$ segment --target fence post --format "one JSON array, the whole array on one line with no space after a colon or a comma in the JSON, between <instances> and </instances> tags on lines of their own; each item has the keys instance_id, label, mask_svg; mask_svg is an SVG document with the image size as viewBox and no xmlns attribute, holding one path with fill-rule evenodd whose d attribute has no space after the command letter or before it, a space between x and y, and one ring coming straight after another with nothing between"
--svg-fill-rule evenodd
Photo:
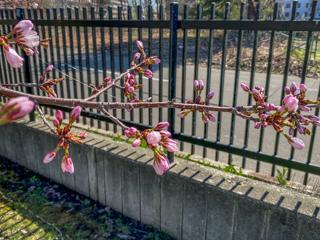
<instances>
[{"instance_id":1,"label":"fence post","mask_svg":"<svg viewBox=\"0 0 320 240\"><path fill-rule=\"evenodd\" d=\"M24 60L23 68L23 71L25 79L25 83L32 83L31 74L31 69L29 57L26 55L24 51L22 51L22 55ZM16 17L18 21L25 19L25 14L24 9L20 8L17 8L16 11ZM32 87L26 87L26 92L29 94L33 94L33 90ZM30 121L34 121L35 119L35 115L33 111L31 114L30 112Z\"/></svg>"},{"instance_id":2,"label":"fence post","mask_svg":"<svg viewBox=\"0 0 320 240\"><path fill-rule=\"evenodd\" d=\"M177 55L177 40L178 18L178 3L175 2L170 4L170 32L169 53L169 90L168 88L169 93L168 96L169 100L173 100L176 96L176 77ZM169 131L170 131L173 137L174 137L175 115L175 109L171 108L168 111L168 121L170 125ZM168 156L170 162L173 162L174 154L169 152Z\"/></svg>"}]
</instances>

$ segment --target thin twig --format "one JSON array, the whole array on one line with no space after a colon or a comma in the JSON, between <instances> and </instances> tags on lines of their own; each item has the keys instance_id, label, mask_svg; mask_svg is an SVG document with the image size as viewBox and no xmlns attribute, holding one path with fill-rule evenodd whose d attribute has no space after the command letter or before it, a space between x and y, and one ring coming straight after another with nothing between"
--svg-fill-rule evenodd
<instances>
[{"instance_id":1,"label":"thin twig","mask_svg":"<svg viewBox=\"0 0 320 240\"><path fill-rule=\"evenodd\" d=\"M40 106L37 105L36 108L37 111L39 112L40 116L42 119L44 123L48 128L49 126L50 131L54 134L56 135L56 132L49 122L47 120Z\"/></svg>"},{"instance_id":2,"label":"thin twig","mask_svg":"<svg viewBox=\"0 0 320 240\"><path fill-rule=\"evenodd\" d=\"M99 109L110 119L115 123L121 127L125 129L129 127L127 126L123 123L117 118L107 111L107 110L103 108Z\"/></svg>"}]
</instances>

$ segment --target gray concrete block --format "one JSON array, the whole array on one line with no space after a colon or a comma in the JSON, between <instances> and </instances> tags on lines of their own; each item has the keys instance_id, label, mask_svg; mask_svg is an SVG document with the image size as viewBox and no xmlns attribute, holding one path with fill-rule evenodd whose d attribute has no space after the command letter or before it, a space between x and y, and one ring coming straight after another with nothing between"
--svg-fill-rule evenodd
<instances>
[{"instance_id":1,"label":"gray concrete block","mask_svg":"<svg viewBox=\"0 0 320 240\"><path fill-rule=\"evenodd\" d=\"M120 212L124 211L123 210L122 205L122 183L123 165L123 161L119 158L117 158L114 154L110 154L108 151L106 154L104 165L105 169L105 175L106 199L107 205L111 206L114 209Z\"/></svg>"},{"instance_id":2,"label":"gray concrete block","mask_svg":"<svg viewBox=\"0 0 320 240\"><path fill-rule=\"evenodd\" d=\"M122 197L123 205L123 214L140 221L141 220L140 203L141 205L140 196L140 172L139 165L135 164L134 162L122 159L118 160L123 161L122 186L123 190L122 193L123 199Z\"/></svg>"},{"instance_id":3,"label":"gray concrete block","mask_svg":"<svg viewBox=\"0 0 320 240\"><path fill-rule=\"evenodd\" d=\"M183 211L182 235L182 239L188 239L193 240L191 239L205 240L206 222L206 192L205 188L203 184L190 181L186 180L184 187Z\"/></svg>"},{"instance_id":4,"label":"gray concrete block","mask_svg":"<svg viewBox=\"0 0 320 240\"><path fill-rule=\"evenodd\" d=\"M162 230L168 233L172 236L179 239L181 238L182 217L183 201L183 189L184 181L180 176L173 174L168 173L161 178L161 230Z\"/></svg>"},{"instance_id":5,"label":"gray concrete block","mask_svg":"<svg viewBox=\"0 0 320 240\"><path fill-rule=\"evenodd\" d=\"M234 224L235 202L233 198L230 194L226 194L225 192L215 189L212 187L207 187L207 206L206 239L214 240L218 240L222 239L227 240L232 240L232 235Z\"/></svg>"},{"instance_id":6,"label":"gray concrete block","mask_svg":"<svg viewBox=\"0 0 320 240\"><path fill-rule=\"evenodd\" d=\"M87 151L83 151L82 145L74 144L73 143L71 147L75 149L74 150L76 154L72 156L74 163L75 172L74 173L75 187L76 191L86 196L90 196L89 186L88 165L88 159L94 159L94 153L93 149L91 149Z\"/></svg>"},{"instance_id":7,"label":"gray concrete block","mask_svg":"<svg viewBox=\"0 0 320 240\"><path fill-rule=\"evenodd\" d=\"M259 204L255 201L251 201L247 199L239 199L236 203L236 209L234 213L234 230L233 235L234 239L245 240L259 240L266 239L266 233L268 230L268 220L269 218L267 214L269 212L265 209L263 205Z\"/></svg>"},{"instance_id":8,"label":"gray concrete block","mask_svg":"<svg viewBox=\"0 0 320 240\"><path fill-rule=\"evenodd\" d=\"M89 193L90 197L94 200L96 200L98 199L97 180L97 165L95 155L94 158L90 159L88 159L88 169L89 187ZM90 151L90 147L83 145L83 150L86 151Z\"/></svg>"},{"instance_id":9,"label":"gray concrete block","mask_svg":"<svg viewBox=\"0 0 320 240\"><path fill-rule=\"evenodd\" d=\"M105 169L104 165L105 159L105 152L99 149L95 149L95 157L97 165L97 188L98 194L97 192L98 201L102 204L106 204L106 200L105 181Z\"/></svg>"},{"instance_id":10,"label":"gray concrete block","mask_svg":"<svg viewBox=\"0 0 320 240\"><path fill-rule=\"evenodd\" d=\"M141 221L144 223L149 224L156 227L160 229L161 223L160 225L161 201L161 177L157 176L151 166L146 166L142 165L140 173L140 180L141 202Z\"/></svg>"},{"instance_id":11,"label":"gray concrete block","mask_svg":"<svg viewBox=\"0 0 320 240\"><path fill-rule=\"evenodd\" d=\"M279 239L283 240L304 239L302 238L297 238L299 237L298 226L298 222L297 215L295 214L290 213L279 208L280 209L273 208L272 210L268 211L269 217L269 222L268 226L267 237L266 239L270 240L274 240Z\"/></svg>"}]
</instances>

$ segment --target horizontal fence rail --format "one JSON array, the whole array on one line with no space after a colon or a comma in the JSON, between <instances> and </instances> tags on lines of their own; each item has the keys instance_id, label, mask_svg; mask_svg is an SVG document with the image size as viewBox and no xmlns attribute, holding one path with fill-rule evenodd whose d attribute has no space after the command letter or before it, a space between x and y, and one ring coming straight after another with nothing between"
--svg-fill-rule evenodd
<instances>
[{"instance_id":1,"label":"horizontal fence rail","mask_svg":"<svg viewBox=\"0 0 320 240\"><path fill-rule=\"evenodd\" d=\"M65 77L64 82L55 89L59 96L69 98L84 98L91 93L90 85L99 83L106 76L116 77L130 65L130 58L135 50L135 40L143 40L147 55L158 55L162 60L158 67L153 65L154 77L149 80L140 75L137 79L145 86L137 93L140 99L151 97L153 101L165 101L172 98L181 103L193 98L193 79L203 79L206 84L206 94L211 88L217 92L211 104L223 106L252 105L252 99L238 87L241 81L251 86L260 85L264 87L270 101L279 104L284 95L282 89L292 81L308 84L309 88L310 99L320 97L320 85L319 78L316 74L320 58L320 49L317 48L320 28L319 22L315 18L318 4L315 0L311 6L309 19L300 21L296 19L297 2L293 1L290 20L280 19L278 3L271 7L272 14L266 17L258 3L255 5L254 14L249 20L246 13L247 5L243 3L233 8L228 2L223 8L213 3L209 8L199 5L193 9L172 4L170 12L166 14L164 6L159 5L157 11L151 6L145 8L130 6L126 9L110 7L97 9L93 8L23 9L24 17L33 21L42 38L51 38L49 49L39 49L39 55L30 58L30 81L37 82L41 73L49 63L55 66L52 77ZM294 151L281 136L270 129L256 130L249 122L226 113L217 113L217 124L203 124L200 114L192 114L184 119L178 119L175 115L177 111L162 109L136 109L129 112L123 109L111 112L127 124L141 128L153 127L156 122L166 120L170 121L174 138L180 141L180 150L186 152L186 158L193 154L215 161L231 164L270 176L275 176L282 167L289 168L287 178L307 184L317 183L320 173L320 150L317 146L320 135L314 126L311 137L305 139L306 149L301 152ZM83 112L82 123L116 132L121 132L108 118L96 111L88 109ZM1 49L0 78L2 83L14 83L25 82L25 71L11 69L4 60L4 56ZM14 9L0 10L0 34L8 33L17 20ZM112 92L99 97L99 101L124 101L123 93L115 88ZM46 114L53 114L54 107L45 105ZM319 108L314 113L319 116ZM34 89L37 94L41 93ZM67 111L71 109L62 108Z\"/></svg>"}]
</instances>

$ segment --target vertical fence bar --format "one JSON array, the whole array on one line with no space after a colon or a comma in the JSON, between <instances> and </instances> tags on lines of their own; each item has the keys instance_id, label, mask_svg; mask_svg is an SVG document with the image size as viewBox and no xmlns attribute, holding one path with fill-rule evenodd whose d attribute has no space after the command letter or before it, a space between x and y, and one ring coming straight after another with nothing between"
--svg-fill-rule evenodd
<instances>
[{"instance_id":1,"label":"vertical fence bar","mask_svg":"<svg viewBox=\"0 0 320 240\"><path fill-rule=\"evenodd\" d=\"M76 79L76 75L75 60L74 43L73 37L74 39L73 32L73 27L71 26L68 27L69 40L69 44L70 54L72 69L72 78L75 79ZM73 79L73 96L74 98L78 98L77 86L75 81ZM67 15L68 19L72 20L72 10L71 8L67 8Z\"/></svg>"},{"instance_id":2,"label":"vertical fence bar","mask_svg":"<svg viewBox=\"0 0 320 240\"><path fill-rule=\"evenodd\" d=\"M220 73L220 80L219 95L219 99L218 103L220 107L223 105L224 90L225 74L226 65L227 49L227 45L228 31L226 30L225 29L223 33L222 48L221 66ZM220 143L221 138L221 134L222 116L221 112L218 112L217 121L217 126L216 141ZM225 3L225 9L224 18L226 21L229 17L230 13L230 2ZM216 151L215 160L219 162L219 151Z\"/></svg>"},{"instance_id":3,"label":"vertical fence bar","mask_svg":"<svg viewBox=\"0 0 320 240\"><path fill-rule=\"evenodd\" d=\"M258 31L256 30L254 30L253 45L253 50L251 63L250 80L250 89L252 89L254 85L255 74L256 68L257 46L258 42ZM245 130L245 134L244 145L243 147L244 149L248 147L249 133L250 124L249 120L246 120ZM258 21L259 20L260 10L260 4L261 3L257 2L256 7L256 12L254 21ZM248 105L251 105L252 103L252 98L249 94L248 99ZM246 159L247 158L243 157L242 164L242 166L246 167Z\"/></svg>"},{"instance_id":4,"label":"vertical fence bar","mask_svg":"<svg viewBox=\"0 0 320 240\"><path fill-rule=\"evenodd\" d=\"M88 32L88 28L86 25L84 28L84 38L85 52L85 56L86 74L86 85L87 83L90 87L91 85L91 73L90 58L89 39ZM87 13L87 9L85 8L82 9L83 20L87 20L88 18ZM93 126L94 124L93 120L94 119L90 118L90 126ZM91 88L89 88L88 91L88 95L91 95ZM91 112L91 109L90 110Z\"/></svg>"},{"instance_id":5,"label":"vertical fence bar","mask_svg":"<svg viewBox=\"0 0 320 240\"><path fill-rule=\"evenodd\" d=\"M4 76L3 83L9 83L9 79L8 79L9 77L8 76L10 67L6 60L5 59L4 53L3 51L3 47L2 49L2 59L4 60L3 63L3 72ZM3 19L4 19L4 10L2 9L0 9L0 18ZM5 26L6 25L2 25L2 30L3 34L7 34L7 32Z\"/></svg>"},{"instance_id":6,"label":"vertical fence bar","mask_svg":"<svg viewBox=\"0 0 320 240\"><path fill-rule=\"evenodd\" d=\"M170 32L169 53L169 86L168 93L169 91L168 97L169 101L171 101L175 99L176 95L176 78L177 56L177 40L178 18L178 4L176 3L171 3L170 6ZM172 107L168 111L168 121L170 125L169 131L171 132L172 136L174 136L175 128L174 129L175 123L175 111ZM169 153L168 155L170 163L171 162L173 162L173 158L174 158L173 154Z\"/></svg>"},{"instance_id":7,"label":"vertical fence bar","mask_svg":"<svg viewBox=\"0 0 320 240\"><path fill-rule=\"evenodd\" d=\"M8 78L10 84L14 83L13 82L13 73L15 70L16 69L12 68L8 71L9 80ZM10 19L10 16L11 10L7 9L5 11L5 17L6 19ZM6 25L6 30L8 33L12 30L11 29L10 25Z\"/></svg>"},{"instance_id":8,"label":"vertical fence bar","mask_svg":"<svg viewBox=\"0 0 320 240\"><path fill-rule=\"evenodd\" d=\"M152 28L149 28L148 31L148 55L151 56L152 56L152 35ZM153 82L152 78L149 78L148 81L148 97L151 98L153 97ZM152 118L153 113L152 108L149 108L148 111L148 122L149 126L152 126L153 122L153 116ZM148 5L148 19L149 21L153 19L153 10L151 5ZM149 68L152 72L152 67L150 64Z\"/></svg>"},{"instance_id":9,"label":"vertical fence bar","mask_svg":"<svg viewBox=\"0 0 320 240\"><path fill-rule=\"evenodd\" d=\"M140 89L139 87L139 99L143 99L143 85L143 81L142 74L139 74L139 82L140 86L142 86ZM138 20L142 21L142 6L140 5L141 6L137 6L137 14ZM143 29L142 28L138 28L138 40L143 41L143 37L142 33ZM143 109L140 108L139 111L139 122L142 123L143 123Z\"/></svg>"},{"instance_id":10,"label":"vertical fence bar","mask_svg":"<svg viewBox=\"0 0 320 240\"><path fill-rule=\"evenodd\" d=\"M80 28L78 25L76 28L76 35L77 47L78 67L79 71L80 91L80 96L82 99L85 98L85 94L84 89L85 88L83 84L84 84L83 64L82 57L82 52L81 33ZM75 13L75 19L78 20L80 19L79 8L76 8L74 9ZM83 117L83 124L86 124L87 122L87 121L86 117Z\"/></svg>"},{"instance_id":11,"label":"vertical fence bar","mask_svg":"<svg viewBox=\"0 0 320 240\"><path fill-rule=\"evenodd\" d=\"M61 73L62 68L61 57L60 47L60 43L59 38L60 40L59 33L59 29L58 25L56 25L54 26L55 32L55 39L56 53L58 64L59 73L59 77L62 77L62 71ZM54 20L58 20L58 16L57 9L54 8L53 11L53 18ZM60 95L63 99L64 95L63 84L62 83L59 85L60 91ZM66 81L67 79L63 80Z\"/></svg>"},{"instance_id":12,"label":"vertical fence bar","mask_svg":"<svg viewBox=\"0 0 320 240\"><path fill-rule=\"evenodd\" d=\"M99 81L98 64L97 46L96 28L94 25L91 29L92 38L93 56L94 77L94 82L95 86L97 86L99 85ZM90 10L90 16L91 20L95 20L95 18L96 12L94 7L91 7ZM96 121L97 123L97 127L100 128L101 128L101 121ZM96 111L95 109L94 111ZM99 97L100 99L100 96ZM99 111L98 112L99 114Z\"/></svg>"},{"instance_id":13,"label":"vertical fence bar","mask_svg":"<svg viewBox=\"0 0 320 240\"><path fill-rule=\"evenodd\" d=\"M187 59L188 39L188 31L187 29L183 29L183 43L182 62L182 75L181 94L181 101L184 102L185 102L186 98L186 85L187 65ZM185 20L188 19L189 10L188 5L184 5L183 15L183 19ZM180 132L183 133L184 133L185 129L185 118L181 118L180 121ZM180 146L180 150L183 151L184 149L184 143L185 142L181 141Z\"/></svg>"},{"instance_id":14,"label":"vertical fence bar","mask_svg":"<svg viewBox=\"0 0 320 240\"><path fill-rule=\"evenodd\" d=\"M159 30L159 50L158 54L161 61L159 65L159 89L158 93L159 97L158 96L159 101L163 101L163 65L164 67L163 60L163 30L161 27ZM164 20L164 8L162 4L159 7L159 20ZM163 118L163 109L161 108L159 108L159 122L161 122Z\"/></svg>"},{"instance_id":15,"label":"vertical fence bar","mask_svg":"<svg viewBox=\"0 0 320 240\"><path fill-rule=\"evenodd\" d=\"M22 55L24 59L23 70L25 79L25 83L32 83L31 69L30 64L29 57L25 54L24 50L22 54ZM23 20L25 17L24 9L18 8L16 10L16 16L19 21ZM26 87L26 92L30 94L33 94L33 90L32 87ZM33 111L29 116L30 116L30 121L35 121L35 115Z\"/></svg>"},{"instance_id":16,"label":"vertical fence bar","mask_svg":"<svg viewBox=\"0 0 320 240\"><path fill-rule=\"evenodd\" d=\"M119 65L120 73L124 72L125 70L124 66L123 53L123 45L122 47L123 39L123 32L122 28L118 28L118 37L119 43L118 41L119 57ZM120 6L118 6L118 20L122 20L122 7ZM121 118L124 119L125 119L125 109L121 109ZM124 102L125 100L124 96L124 92L121 90L120 89L121 93L121 102ZM124 86L124 80L123 78L119 81L121 82L121 86Z\"/></svg>"},{"instance_id":17,"label":"vertical fence bar","mask_svg":"<svg viewBox=\"0 0 320 240\"><path fill-rule=\"evenodd\" d=\"M49 40L50 38L49 45L49 50L50 56L47 61L48 62L51 64L55 65L56 62L55 61L54 51L53 44L52 27L50 26L47 27L48 35ZM51 11L50 9L46 9L46 19L49 20L51 19ZM54 71L53 70L52 75L54 79L58 76L56 76L56 71ZM54 110L50 109L50 114L53 115L53 111ZM55 92L57 92L57 88L55 85L54 88Z\"/></svg>"},{"instance_id":18,"label":"vertical fence bar","mask_svg":"<svg viewBox=\"0 0 320 240\"><path fill-rule=\"evenodd\" d=\"M110 52L111 76L113 80L115 77L115 61L114 42L114 38L113 29L111 26L109 29L110 47ZM108 9L109 20L112 20L113 18L113 10L112 6L109 6ZM112 91L112 100L113 102L116 98L116 90L113 86ZM117 111L115 108L113 111L113 114L116 118L117 116ZM114 124L113 126L114 132L117 132L117 126Z\"/></svg>"},{"instance_id":19,"label":"vertical fence bar","mask_svg":"<svg viewBox=\"0 0 320 240\"><path fill-rule=\"evenodd\" d=\"M103 78L104 80L107 76L107 67L106 52L105 35L104 27L100 27L101 45L101 55ZM104 20L104 16L105 12L104 8L100 8L99 11L99 16L100 20ZM108 100L107 96L105 93L103 96L104 101L107 102ZM109 130L109 125L106 121L106 130Z\"/></svg>"},{"instance_id":20,"label":"vertical fence bar","mask_svg":"<svg viewBox=\"0 0 320 240\"><path fill-rule=\"evenodd\" d=\"M283 75L283 80L281 98L281 102L284 97L285 92L284 89L287 84L289 72L290 56L291 56L293 37L293 31L289 31L288 38L286 55L284 72ZM276 157L278 153L280 140L280 135L281 134L277 133L275 143L274 153L273 156ZM297 5L297 1L296 0L292 2L291 17L291 21L294 21L295 19ZM276 165L272 164L271 176L273 176L275 175L275 171Z\"/></svg>"},{"instance_id":21,"label":"vertical fence bar","mask_svg":"<svg viewBox=\"0 0 320 240\"><path fill-rule=\"evenodd\" d=\"M213 51L212 53L213 43L213 35L214 31L213 29L209 31L209 44L208 53L207 58L208 56L207 69L206 90L206 96L207 96L211 88L211 84L212 66L212 59ZM210 15L210 19L213 20L214 20L215 16L215 9L216 3L214 2L212 3L211 4ZM205 123L204 128L204 133L203 138L208 138L208 123ZM207 157L207 149L205 146L203 149L203 157Z\"/></svg>"},{"instance_id":22,"label":"vertical fence bar","mask_svg":"<svg viewBox=\"0 0 320 240\"><path fill-rule=\"evenodd\" d=\"M194 77L193 79L195 80L199 78L199 62L200 42L200 29L196 29L195 49ZM197 123L197 113L195 110L192 114L191 133L192 137L196 135ZM197 6L196 19L199 20L202 18L202 7L199 3ZM195 144L191 144L191 154L194 154L195 150ZM193 91L193 101L195 101L196 95L195 96L195 91Z\"/></svg>"},{"instance_id":23,"label":"vertical fence bar","mask_svg":"<svg viewBox=\"0 0 320 240\"><path fill-rule=\"evenodd\" d=\"M130 66L130 63L132 55L132 50L133 52L132 45L132 28L128 28L128 57L129 55L128 60L128 66ZM132 20L132 7L130 6L129 5L127 11L128 17L128 21ZM134 110L131 110L130 113L130 121L134 121Z\"/></svg>"},{"instance_id":24,"label":"vertical fence bar","mask_svg":"<svg viewBox=\"0 0 320 240\"><path fill-rule=\"evenodd\" d=\"M61 27L62 37L63 50L64 64L64 70L66 75L69 76L69 70L68 54L66 36L66 31L65 26L63 26ZM71 96L70 79L68 76L68 79L66 79L66 85L67 91L66 93L68 98L72 97ZM63 22L65 19L65 9L61 8L60 9L60 18Z\"/></svg>"},{"instance_id":25,"label":"vertical fence bar","mask_svg":"<svg viewBox=\"0 0 320 240\"><path fill-rule=\"evenodd\" d=\"M275 31L271 31L270 41L269 48L268 58L267 69L266 81L265 86L265 96L269 97L269 92L270 84L272 69L272 63L274 47L274 43ZM260 132L259 141L258 152L261 152L263 147L264 129L265 128L261 127ZM273 19L271 20L275 21L277 17L278 7L278 3L276 3L274 4L273 15ZM260 170L260 161L257 160L256 165L256 172L259 172Z\"/></svg>"},{"instance_id":26,"label":"vertical fence bar","mask_svg":"<svg viewBox=\"0 0 320 240\"><path fill-rule=\"evenodd\" d=\"M238 91L240 74L241 59L240 59L242 51L242 44L243 34L242 30L239 30L238 33L236 62L235 73L234 90L232 106L235 107L237 106ZM234 114L232 114L231 117L230 137L230 140L229 145L233 145L234 141L235 130L236 118ZM240 8L240 20L243 20L243 17L245 4L242 1ZM232 154L228 154L228 164L232 164Z\"/></svg>"}]
</instances>

